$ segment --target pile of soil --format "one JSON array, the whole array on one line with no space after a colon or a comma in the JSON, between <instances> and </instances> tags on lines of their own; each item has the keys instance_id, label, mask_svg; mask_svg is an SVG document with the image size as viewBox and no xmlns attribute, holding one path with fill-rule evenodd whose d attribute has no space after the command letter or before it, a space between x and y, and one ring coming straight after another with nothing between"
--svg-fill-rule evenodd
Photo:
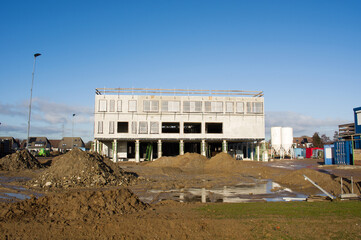
<instances>
[{"instance_id":1,"label":"pile of soil","mask_svg":"<svg viewBox=\"0 0 361 240\"><path fill-rule=\"evenodd\" d=\"M206 167L208 170L225 171L232 171L236 170L239 166L239 161L232 157L227 153L226 153L220 152L222 153L219 153L213 157L207 162Z\"/></svg>"},{"instance_id":2,"label":"pile of soil","mask_svg":"<svg viewBox=\"0 0 361 240\"><path fill-rule=\"evenodd\" d=\"M0 219L13 219L40 218L44 219L49 218L59 220L63 219L68 220L83 219L96 219L109 216L135 212L147 209L149 205L142 202L127 188L120 188L122 189L99 191L82 191L57 194L41 197L37 199L34 197L28 200L6 205L0 210Z\"/></svg>"},{"instance_id":3,"label":"pile of soil","mask_svg":"<svg viewBox=\"0 0 361 240\"><path fill-rule=\"evenodd\" d=\"M75 149L65 154L54 158L50 167L44 171L35 179L28 182L29 187L56 188L81 187L119 186L124 184L126 185L136 180L135 174L128 173L123 170L114 163L98 154L85 152L79 149Z\"/></svg>"},{"instance_id":4,"label":"pile of soil","mask_svg":"<svg viewBox=\"0 0 361 240\"><path fill-rule=\"evenodd\" d=\"M192 169L194 170L201 169L205 166L204 165L208 160L205 156L195 153L186 153L183 155L179 155L175 157L162 157L148 164L151 166L158 167L168 167L186 169Z\"/></svg>"},{"instance_id":5,"label":"pile of soil","mask_svg":"<svg viewBox=\"0 0 361 240\"><path fill-rule=\"evenodd\" d=\"M26 150L19 151L10 155L8 155L0 159L0 170L9 171L19 170L32 169L38 169L43 167L39 161L27 150L25 149Z\"/></svg>"},{"instance_id":6,"label":"pile of soil","mask_svg":"<svg viewBox=\"0 0 361 240\"><path fill-rule=\"evenodd\" d=\"M341 189L340 178L333 175L328 174L320 172L319 171L306 168L302 168L304 169L294 170L288 173L277 177L273 180L283 185L292 187L292 189L302 190L307 190L308 192L312 192L312 188L315 192L320 192L317 188L304 178L304 174L322 188L333 195L337 195L341 194ZM351 193L351 185L349 180L344 178L343 181L343 193ZM354 191L356 194L360 194L360 190L354 185Z\"/></svg>"}]
</instances>

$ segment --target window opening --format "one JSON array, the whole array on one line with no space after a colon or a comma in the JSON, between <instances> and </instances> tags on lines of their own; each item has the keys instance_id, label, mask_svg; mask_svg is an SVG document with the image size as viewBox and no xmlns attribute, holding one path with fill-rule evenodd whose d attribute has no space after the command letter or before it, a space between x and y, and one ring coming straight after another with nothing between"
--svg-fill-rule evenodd
<instances>
[{"instance_id":1,"label":"window opening","mask_svg":"<svg viewBox=\"0 0 361 240\"><path fill-rule=\"evenodd\" d=\"M200 101L184 101L183 104L183 112L191 112L189 113L196 112L202 112L202 102Z\"/></svg>"},{"instance_id":2,"label":"window opening","mask_svg":"<svg viewBox=\"0 0 361 240\"><path fill-rule=\"evenodd\" d=\"M128 122L118 122L117 125L117 133L128 133Z\"/></svg>"},{"instance_id":3,"label":"window opening","mask_svg":"<svg viewBox=\"0 0 361 240\"><path fill-rule=\"evenodd\" d=\"M197 133L201 133L201 123L184 123L184 133L186 134Z\"/></svg>"},{"instance_id":4,"label":"window opening","mask_svg":"<svg viewBox=\"0 0 361 240\"><path fill-rule=\"evenodd\" d=\"M110 100L110 104L109 109L110 112L115 112L115 100Z\"/></svg>"},{"instance_id":5,"label":"window opening","mask_svg":"<svg viewBox=\"0 0 361 240\"><path fill-rule=\"evenodd\" d=\"M229 113L233 113L234 111L234 103L232 102L226 102L226 112Z\"/></svg>"},{"instance_id":6,"label":"window opening","mask_svg":"<svg viewBox=\"0 0 361 240\"><path fill-rule=\"evenodd\" d=\"M219 133L223 133L223 124L221 123L206 123L206 133L214 133L218 134Z\"/></svg>"},{"instance_id":7,"label":"window opening","mask_svg":"<svg viewBox=\"0 0 361 240\"><path fill-rule=\"evenodd\" d=\"M135 100L129 100L128 105L128 111L131 112L136 112L137 110L137 101Z\"/></svg>"},{"instance_id":8,"label":"window opening","mask_svg":"<svg viewBox=\"0 0 361 240\"><path fill-rule=\"evenodd\" d=\"M100 121L98 123L98 134L102 134L103 132L103 123L104 122Z\"/></svg>"},{"instance_id":9,"label":"window opening","mask_svg":"<svg viewBox=\"0 0 361 240\"><path fill-rule=\"evenodd\" d=\"M179 122L175 122L171 123L167 122L163 122L162 125L162 133L179 133L180 131L179 126Z\"/></svg>"},{"instance_id":10,"label":"window opening","mask_svg":"<svg viewBox=\"0 0 361 240\"><path fill-rule=\"evenodd\" d=\"M107 110L107 101L105 100L99 100L99 112L106 112Z\"/></svg>"},{"instance_id":11,"label":"window opening","mask_svg":"<svg viewBox=\"0 0 361 240\"><path fill-rule=\"evenodd\" d=\"M139 133L142 134L147 134L148 132L148 122L139 122Z\"/></svg>"},{"instance_id":12,"label":"window opening","mask_svg":"<svg viewBox=\"0 0 361 240\"><path fill-rule=\"evenodd\" d=\"M158 134L159 132L159 122L151 122L150 125L150 133L153 134Z\"/></svg>"},{"instance_id":13,"label":"window opening","mask_svg":"<svg viewBox=\"0 0 361 240\"><path fill-rule=\"evenodd\" d=\"M143 111L146 112L158 112L159 106L159 101L153 100L144 100L143 103Z\"/></svg>"},{"instance_id":14,"label":"window opening","mask_svg":"<svg viewBox=\"0 0 361 240\"><path fill-rule=\"evenodd\" d=\"M117 112L122 112L122 100L117 100Z\"/></svg>"},{"instance_id":15,"label":"window opening","mask_svg":"<svg viewBox=\"0 0 361 240\"><path fill-rule=\"evenodd\" d=\"M113 134L114 132L114 123L115 122L111 121L109 123L109 134Z\"/></svg>"},{"instance_id":16,"label":"window opening","mask_svg":"<svg viewBox=\"0 0 361 240\"><path fill-rule=\"evenodd\" d=\"M244 113L244 103L242 102L237 102L236 105L236 109L237 113Z\"/></svg>"}]
</instances>

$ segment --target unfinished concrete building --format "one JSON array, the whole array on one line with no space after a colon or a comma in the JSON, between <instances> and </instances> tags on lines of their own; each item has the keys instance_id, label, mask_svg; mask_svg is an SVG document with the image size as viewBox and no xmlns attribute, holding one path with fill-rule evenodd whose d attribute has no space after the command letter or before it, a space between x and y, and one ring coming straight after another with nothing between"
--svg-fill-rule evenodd
<instances>
[{"instance_id":1,"label":"unfinished concrete building","mask_svg":"<svg viewBox=\"0 0 361 240\"><path fill-rule=\"evenodd\" d=\"M249 159L260 160L259 150L261 142L265 137L264 100L262 92L256 91L224 90L196 90L166 89L148 89L104 88L96 90L95 101L94 134L94 150L113 159L113 161L125 160L132 161L152 160L164 156L174 156L188 152L197 153L210 157L220 152L227 152L239 159Z\"/></svg>"}]
</instances>

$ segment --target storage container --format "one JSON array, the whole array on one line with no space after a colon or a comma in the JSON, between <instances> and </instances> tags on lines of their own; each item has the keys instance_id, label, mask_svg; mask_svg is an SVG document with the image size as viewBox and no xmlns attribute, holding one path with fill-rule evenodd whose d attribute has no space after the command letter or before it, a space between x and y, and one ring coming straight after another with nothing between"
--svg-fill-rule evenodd
<instances>
[{"instance_id":1,"label":"storage container","mask_svg":"<svg viewBox=\"0 0 361 240\"><path fill-rule=\"evenodd\" d=\"M334 143L335 150L334 153L334 163L340 165L353 165L352 156L352 141L340 141Z\"/></svg>"},{"instance_id":2,"label":"storage container","mask_svg":"<svg viewBox=\"0 0 361 240\"><path fill-rule=\"evenodd\" d=\"M334 162L334 145L324 145L324 164L327 165L332 165Z\"/></svg>"}]
</instances>

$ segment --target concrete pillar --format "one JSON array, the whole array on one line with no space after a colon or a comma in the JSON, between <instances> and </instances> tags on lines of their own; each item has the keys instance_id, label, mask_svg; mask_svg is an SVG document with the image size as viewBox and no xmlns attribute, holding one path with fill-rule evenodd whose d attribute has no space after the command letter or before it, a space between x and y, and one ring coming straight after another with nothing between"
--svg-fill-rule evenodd
<instances>
[{"instance_id":1,"label":"concrete pillar","mask_svg":"<svg viewBox=\"0 0 361 240\"><path fill-rule=\"evenodd\" d=\"M257 142L257 161L260 161L260 148L259 144L261 143Z\"/></svg>"},{"instance_id":2,"label":"concrete pillar","mask_svg":"<svg viewBox=\"0 0 361 240\"><path fill-rule=\"evenodd\" d=\"M180 202L184 202L184 189L182 188L180 193L179 200Z\"/></svg>"},{"instance_id":3,"label":"concrete pillar","mask_svg":"<svg viewBox=\"0 0 361 240\"><path fill-rule=\"evenodd\" d=\"M222 145L222 152L227 153L228 151L228 144L226 140L223 140Z\"/></svg>"},{"instance_id":4,"label":"concrete pillar","mask_svg":"<svg viewBox=\"0 0 361 240\"><path fill-rule=\"evenodd\" d=\"M103 151L104 147L102 142L99 141L98 143L99 145L99 153L102 155L104 155Z\"/></svg>"},{"instance_id":5,"label":"concrete pillar","mask_svg":"<svg viewBox=\"0 0 361 240\"><path fill-rule=\"evenodd\" d=\"M99 140L96 140L96 151L99 155L100 153L100 144Z\"/></svg>"},{"instance_id":6,"label":"concrete pillar","mask_svg":"<svg viewBox=\"0 0 361 240\"><path fill-rule=\"evenodd\" d=\"M158 140L158 144L157 148L158 152L158 158L162 157L162 141L160 140Z\"/></svg>"},{"instance_id":7,"label":"concrete pillar","mask_svg":"<svg viewBox=\"0 0 361 240\"><path fill-rule=\"evenodd\" d=\"M139 140L136 140L135 145L135 160L136 162L140 162L140 144Z\"/></svg>"},{"instance_id":8,"label":"concrete pillar","mask_svg":"<svg viewBox=\"0 0 361 240\"><path fill-rule=\"evenodd\" d=\"M118 149L117 145L117 141L118 140L114 139L112 148L113 152L113 162L118 162L118 158L117 149Z\"/></svg>"},{"instance_id":9,"label":"concrete pillar","mask_svg":"<svg viewBox=\"0 0 361 240\"><path fill-rule=\"evenodd\" d=\"M97 148L96 145L96 141L98 140L94 139L94 141L92 143L92 151L95 152L96 152Z\"/></svg>"},{"instance_id":10,"label":"concrete pillar","mask_svg":"<svg viewBox=\"0 0 361 240\"><path fill-rule=\"evenodd\" d=\"M201 143L201 155L206 156L206 144L205 140L202 140Z\"/></svg>"},{"instance_id":11,"label":"concrete pillar","mask_svg":"<svg viewBox=\"0 0 361 240\"><path fill-rule=\"evenodd\" d=\"M206 189L204 188L202 188L201 193L201 201L202 203L206 203Z\"/></svg>"},{"instance_id":12,"label":"concrete pillar","mask_svg":"<svg viewBox=\"0 0 361 240\"><path fill-rule=\"evenodd\" d=\"M182 140L180 140L179 147L179 153L180 155L184 155L184 141Z\"/></svg>"}]
</instances>

